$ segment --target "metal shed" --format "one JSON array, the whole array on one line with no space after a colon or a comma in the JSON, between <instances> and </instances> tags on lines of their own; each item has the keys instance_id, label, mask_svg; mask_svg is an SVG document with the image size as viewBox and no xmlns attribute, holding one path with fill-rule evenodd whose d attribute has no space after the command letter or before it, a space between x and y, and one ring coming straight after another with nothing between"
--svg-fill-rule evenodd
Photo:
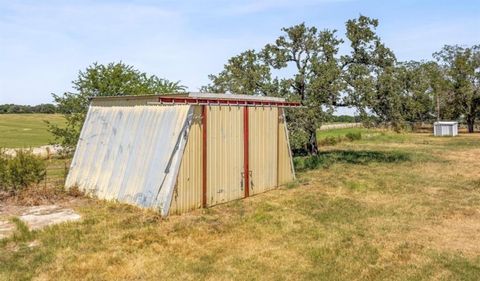
<instances>
[{"instance_id":1,"label":"metal shed","mask_svg":"<svg viewBox=\"0 0 480 281\"><path fill-rule=\"evenodd\" d=\"M92 99L66 182L66 189L75 186L87 193L102 199L116 200L148 208L160 209L162 216L184 213L188 211L254 195L277 187L292 181L295 177L284 112L284 107L298 107L298 103L287 102L282 98L221 94L187 93L175 95L146 96L99 97Z\"/></svg>"},{"instance_id":2,"label":"metal shed","mask_svg":"<svg viewBox=\"0 0 480 281\"><path fill-rule=\"evenodd\" d=\"M452 121L439 121L434 123L434 136L454 136L458 135L458 122Z\"/></svg>"}]
</instances>

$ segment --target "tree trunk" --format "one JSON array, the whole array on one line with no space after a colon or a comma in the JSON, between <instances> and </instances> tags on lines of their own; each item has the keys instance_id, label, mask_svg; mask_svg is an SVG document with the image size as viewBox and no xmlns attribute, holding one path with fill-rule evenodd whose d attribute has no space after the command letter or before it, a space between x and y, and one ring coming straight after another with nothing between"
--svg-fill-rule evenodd
<instances>
[{"instance_id":1,"label":"tree trunk","mask_svg":"<svg viewBox=\"0 0 480 281\"><path fill-rule=\"evenodd\" d=\"M466 122L467 122L468 132L469 133L473 133L474 131L474 124L475 118L473 117L467 117Z\"/></svg>"},{"instance_id":2,"label":"tree trunk","mask_svg":"<svg viewBox=\"0 0 480 281\"><path fill-rule=\"evenodd\" d=\"M317 155L318 153L318 144L317 140L316 131L311 131L310 134L308 146L308 151L310 155Z\"/></svg>"}]
</instances>

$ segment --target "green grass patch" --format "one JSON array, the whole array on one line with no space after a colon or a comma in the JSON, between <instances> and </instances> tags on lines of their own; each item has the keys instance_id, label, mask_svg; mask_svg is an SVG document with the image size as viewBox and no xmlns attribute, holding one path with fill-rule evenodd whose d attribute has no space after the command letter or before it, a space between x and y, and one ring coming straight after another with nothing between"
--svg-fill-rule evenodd
<instances>
[{"instance_id":1,"label":"green grass patch","mask_svg":"<svg viewBox=\"0 0 480 281\"><path fill-rule=\"evenodd\" d=\"M317 154L319 155L311 156L302 156L294 158L294 163L296 170L301 171L310 170L320 168L326 168L337 163L346 163L358 165L367 165L371 163L398 163L408 161L412 158L410 154L402 151L376 151L366 150L362 151L352 150L330 150L328 151L322 151Z\"/></svg>"},{"instance_id":2,"label":"green grass patch","mask_svg":"<svg viewBox=\"0 0 480 281\"><path fill-rule=\"evenodd\" d=\"M33 147L49 144L53 139L53 137L47 130L47 125L44 121L49 121L54 124L59 125L63 125L65 121L63 116L59 114L0 114L0 147L10 148Z\"/></svg>"},{"instance_id":3,"label":"green grass patch","mask_svg":"<svg viewBox=\"0 0 480 281\"><path fill-rule=\"evenodd\" d=\"M320 140L327 137L343 137L347 135L348 134L364 134L376 132L377 131L373 129L361 128L343 128L339 129L321 130L317 130L317 139Z\"/></svg>"}]
</instances>

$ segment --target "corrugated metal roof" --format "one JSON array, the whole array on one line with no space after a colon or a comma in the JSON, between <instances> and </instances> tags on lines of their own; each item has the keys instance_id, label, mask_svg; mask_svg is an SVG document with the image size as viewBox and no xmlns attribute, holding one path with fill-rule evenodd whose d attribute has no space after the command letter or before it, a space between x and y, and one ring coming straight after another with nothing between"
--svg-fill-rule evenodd
<instances>
[{"instance_id":1,"label":"corrugated metal roof","mask_svg":"<svg viewBox=\"0 0 480 281\"><path fill-rule=\"evenodd\" d=\"M193 114L191 106L185 105L179 105L174 107L162 106L119 106L112 107L90 106L66 182L66 187L78 186L82 190L104 199L112 199L145 207L159 207L163 216L168 215L172 193L186 140L190 122Z\"/></svg>"},{"instance_id":2,"label":"corrugated metal roof","mask_svg":"<svg viewBox=\"0 0 480 281\"><path fill-rule=\"evenodd\" d=\"M253 95L243 95L231 94L209 93L187 92L185 93L179 93L163 95L144 95L136 96L132 95L120 96L106 96L92 97L92 101L109 100L125 100L129 101L136 100L151 100L152 98L167 97L188 97L197 98L220 99L243 100L271 101L282 102L286 100L284 98Z\"/></svg>"},{"instance_id":3,"label":"corrugated metal roof","mask_svg":"<svg viewBox=\"0 0 480 281\"><path fill-rule=\"evenodd\" d=\"M228 94L210 93L208 93L190 92L189 94L188 92L188 97L199 98L224 99L241 100L249 100L270 101L275 101L282 102L286 100L284 98L267 96L251 95Z\"/></svg>"}]
</instances>

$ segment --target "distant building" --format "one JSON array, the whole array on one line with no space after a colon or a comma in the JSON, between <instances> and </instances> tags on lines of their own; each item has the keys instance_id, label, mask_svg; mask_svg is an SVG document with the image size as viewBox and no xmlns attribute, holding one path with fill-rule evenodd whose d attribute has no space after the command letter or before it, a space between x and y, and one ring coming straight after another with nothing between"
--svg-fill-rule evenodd
<instances>
[{"instance_id":1,"label":"distant building","mask_svg":"<svg viewBox=\"0 0 480 281\"><path fill-rule=\"evenodd\" d=\"M458 134L458 122L452 121L439 121L434 123L434 136L457 136Z\"/></svg>"}]
</instances>

